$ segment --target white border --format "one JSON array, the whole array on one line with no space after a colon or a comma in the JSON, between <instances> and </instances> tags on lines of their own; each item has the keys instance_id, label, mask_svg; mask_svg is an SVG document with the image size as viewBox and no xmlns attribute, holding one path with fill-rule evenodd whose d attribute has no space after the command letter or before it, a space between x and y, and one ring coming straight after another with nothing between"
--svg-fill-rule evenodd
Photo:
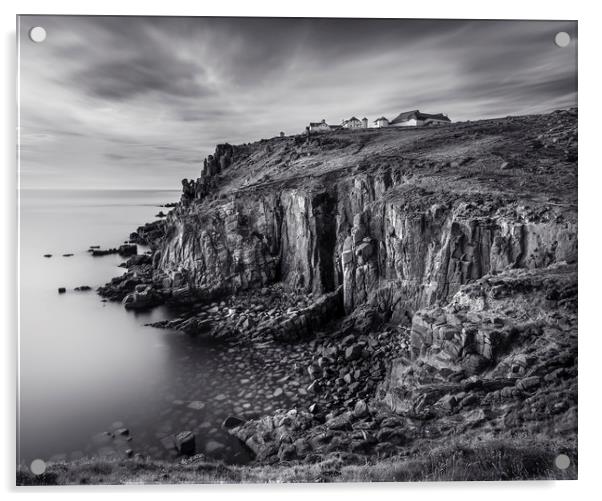
<instances>
[{"instance_id":1,"label":"white border","mask_svg":"<svg viewBox=\"0 0 602 501\"><path fill-rule=\"evenodd\" d=\"M548 500L587 499L599 496L600 444L600 362L602 330L595 314L601 309L600 274L600 200L602 162L597 147L602 128L602 114L600 108L599 21L594 2L564 1L528 2L524 0L506 0L497 3L470 1L387 2L375 0L359 3L312 0L286 1L189 2L177 0L158 2L125 2L121 0L99 0L93 3L70 0L35 1L31 0L5 1L2 5L4 72L3 84L4 114L2 139L5 153L3 169L2 258L1 275L4 279L0 300L1 317L6 325L1 334L4 344L3 411L0 415L4 437L2 451L2 488L11 495L19 492L28 497L38 492L57 500L68 493L127 498L138 495L156 498L168 494L244 498L250 500L315 497L327 500L340 493L348 499L364 499L368 496L420 497L420 500L442 498L447 500L474 498L492 500L513 498L544 497ZM17 13L28 14L211 15L370 17L508 19L577 19L579 23L579 74L580 130L579 183L580 271L580 305L579 436L580 440L579 481L570 482L385 484L285 485L278 486L234 485L225 486L81 487L41 489L13 487L15 458L16 316L17 276L15 269L17 225L16 210L15 117L15 17Z\"/></svg>"}]
</instances>

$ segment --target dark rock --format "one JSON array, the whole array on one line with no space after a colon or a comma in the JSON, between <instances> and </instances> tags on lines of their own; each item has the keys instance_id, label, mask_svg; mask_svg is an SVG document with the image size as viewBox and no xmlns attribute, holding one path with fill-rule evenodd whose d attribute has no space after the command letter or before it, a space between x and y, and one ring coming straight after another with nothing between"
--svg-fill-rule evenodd
<instances>
[{"instance_id":1,"label":"dark rock","mask_svg":"<svg viewBox=\"0 0 602 501\"><path fill-rule=\"evenodd\" d=\"M66 288L64 287L59 287L58 289L58 293L61 294L65 293L66 292Z\"/></svg>"},{"instance_id":2,"label":"dark rock","mask_svg":"<svg viewBox=\"0 0 602 501\"><path fill-rule=\"evenodd\" d=\"M100 257L112 254L116 254L118 253L118 249L113 248L109 249L105 249L93 248L91 247L88 252L90 252L93 257Z\"/></svg>"},{"instance_id":3,"label":"dark rock","mask_svg":"<svg viewBox=\"0 0 602 501\"><path fill-rule=\"evenodd\" d=\"M191 456L195 454L196 450L196 446L195 437L194 433L190 431L184 431L179 433L175 437L175 442L177 450L179 454L187 456Z\"/></svg>"},{"instance_id":4,"label":"dark rock","mask_svg":"<svg viewBox=\"0 0 602 501\"><path fill-rule=\"evenodd\" d=\"M137 254L137 245L135 244L124 244L119 247L117 251L120 256L125 257L131 256Z\"/></svg>"},{"instance_id":5,"label":"dark rock","mask_svg":"<svg viewBox=\"0 0 602 501\"><path fill-rule=\"evenodd\" d=\"M228 416L224 421L222 424L222 427L227 430L237 427L241 425L245 422L244 420L235 416Z\"/></svg>"},{"instance_id":6,"label":"dark rock","mask_svg":"<svg viewBox=\"0 0 602 501\"><path fill-rule=\"evenodd\" d=\"M364 345L359 343L353 345L349 347L345 350L345 358L349 361L351 361L359 359L362 355Z\"/></svg>"},{"instance_id":7,"label":"dark rock","mask_svg":"<svg viewBox=\"0 0 602 501\"><path fill-rule=\"evenodd\" d=\"M127 310L145 310L161 304L162 300L160 296L150 287L146 287L142 292L133 292L126 295L123 300L122 303Z\"/></svg>"},{"instance_id":8,"label":"dark rock","mask_svg":"<svg viewBox=\"0 0 602 501\"><path fill-rule=\"evenodd\" d=\"M345 413L338 416L332 418L326 422L326 426L330 429L335 430L344 430L351 429L351 420L349 414Z\"/></svg>"}]
</instances>

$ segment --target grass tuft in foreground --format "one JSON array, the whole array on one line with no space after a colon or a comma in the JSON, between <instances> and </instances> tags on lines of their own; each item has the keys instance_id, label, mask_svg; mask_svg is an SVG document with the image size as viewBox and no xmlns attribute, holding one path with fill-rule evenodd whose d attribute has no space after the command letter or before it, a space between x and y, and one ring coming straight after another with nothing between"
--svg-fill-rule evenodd
<instances>
[{"instance_id":1,"label":"grass tuft in foreground","mask_svg":"<svg viewBox=\"0 0 602 501\"><path fill-rule=\"evenodd\" d=\"M83 459L78 461L50 464L44 475L36 476L21 468L17 473L17 485L129 484L134 483L152 484L203 483L361 482L454 481L483 481L549 479L577 479L577 452L575 448L550 443L524 440L511 442L506 440L471 444L455 443L431 448L422 455L406 458L394 458L362 464L350 464L344 454L334 454L317 463L285 463L270 465L229 466L197 458L179 463L160 461L152 461ZM568 454L572 464L565 470L557 469L554 462L559 453Z\"/></svg>"}]
</instances>

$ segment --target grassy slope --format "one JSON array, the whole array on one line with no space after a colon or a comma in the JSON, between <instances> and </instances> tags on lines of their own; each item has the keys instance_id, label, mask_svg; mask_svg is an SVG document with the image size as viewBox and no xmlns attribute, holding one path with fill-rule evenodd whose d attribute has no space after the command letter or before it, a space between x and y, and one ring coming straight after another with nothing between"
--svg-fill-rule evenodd
<instances>
[{"instance_id":1,"label":"grassy slope","mask_svg":"<svg viewBox=\"0 0 602 501\"><path fill-rule=\"evenodd\" d=\"M459 441L443 446L436 446L418 456L402 458L393 458L370 464L348 464L344 457L335 454L319 463L283 463L276 465L248 466L227 466L198 457L181 463L157 461L113 460L88 459L69 463L58 463L50 465L46 473L36 478L24 470L17 472L18 485L44 485L160 483L220 483L343 482L422 481L489 481L538 479L545 480L577 479L577 464L571 464L567 470L560 470L553 465L558 452L565 452L571 457L576 457L576 451L567 450L561 443L521 439L513 442L497 441L470 444Z\"/></svg>"},{"instance_id":2,"label":"grassy slope","mask_svg":"<svg viewBox=\"0 0 602 501\"><path fill-rule=\"evenodd\" d=\"M454 124L442 127L413 129L371 129L364 131L340 131L314 135L308 141L303 137L278 138L236 147L235 162L216 178L216 194L231 194L236 192L271 191L283 187L301 187L305 189L337 180L352 179L363 172L374 172L384 167L402 171L407 175L405 190L412 187L443 193L472 196L509 196L515 200L566 205L572 209L576 208L576 168L565 160L563 151L568 141L576 131L576 117L565 113L525 116ZM512 168L500 171L500 165L505 161L511 161ZM533 146L541 140L537 139L542 137L546 147Z\"/></svg>"}]
</instances>

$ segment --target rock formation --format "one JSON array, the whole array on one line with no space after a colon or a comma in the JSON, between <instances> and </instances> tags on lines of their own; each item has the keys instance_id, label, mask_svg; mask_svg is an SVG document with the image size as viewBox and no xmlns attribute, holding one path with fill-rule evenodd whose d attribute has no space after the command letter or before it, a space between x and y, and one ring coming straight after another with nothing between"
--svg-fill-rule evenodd
<instances>
[{"instance_id":1,"label":"rock formation","mask_svg":"<svg viewBox=\"0 0 602 501\"><path fill-rule=\"evenodd\" d=\"M181 201L165 218L138 229L130 240L150 246L154 254L143 262L129 261L129 272L102 291L110 297L135 306L140 295L152 295L152 304L163 301L189 305L188 313L169 325L189 333L210 332L213 338L288 341L320 334L319 353L308 364L314 392L330 395L320 405L335 403L326 411L300 409L230 427L260 459L302 459L316 453L335 450L377 455L401 450L412 442L461 433L469 435L560 434L573 446L576 439L577 110L573 109L549 114L454 124L436 129L335 131L317 136L303 135L236 146L222 144L205 160L198 180L184 180ZM313 298L300 312L283 319L284 309L263 315L210 314L208 303L277 287ZM408 335L385 336L386 327Z\"/></svg>"}]
</instances>

